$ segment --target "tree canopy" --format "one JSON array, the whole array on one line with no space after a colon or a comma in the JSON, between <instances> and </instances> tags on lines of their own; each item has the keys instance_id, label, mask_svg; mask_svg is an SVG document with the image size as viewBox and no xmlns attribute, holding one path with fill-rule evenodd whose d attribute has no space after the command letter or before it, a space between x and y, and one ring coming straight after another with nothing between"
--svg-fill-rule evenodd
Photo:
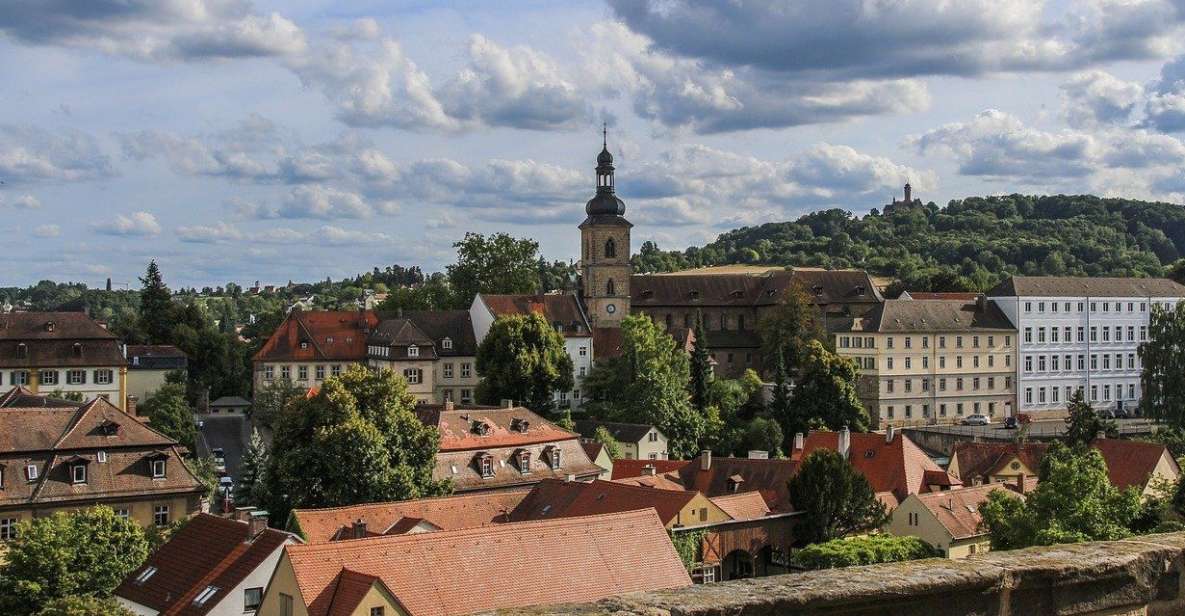
<instances>
[{"instance_id":1,"label":"tree canopy","mask_svg":"<svg viewBox=\"0 0 1185 616\"><path fill-rule=\"evenodd\" d=\"M940 555L938 550L918 537L877 534L866 536L833 539L825 542L809 545L794 553L792 560L795 566L809 570L826 569L922 559Z\"/></svg>"},{"instance_id":2,"label":"tree canopy","mask_svg":"<svg viewBox=\"0 0 1185 616\"><path fill-rule=\"evenodd\" d=\"M456 297L469 302L477 293L505 294L524 293L536 293L540 287L538 243L529 239L518 239L504 233L498 233L488 237L477 233L466 233L465 238L453 244L457 251L457 262L447 267L448 276Z\"/></svg>"},{"instance_id":3,"label":"tree canopy","mask_svg":"<svg viewBox=\"0 0 1185 616\"><path fill-rule=\"evenodd\" d=\"M867 479L858 472L837 452L826 449L819 449L808 455L789 484L790 496L796 511L802 512L794 531L797 540L804 543L817 543L839 538L856 532L879 528L888 520L884 504L878 501Z\"/></svg>"},{"instance_id":4,"label":"tree canopy","mask_svg":"<svg viewBox=\"0 0 1185 616\"><path fill-rule=\"evenodd\" d=\"M557 392L571 390L574 386L573 363L565 348L564 339L542 315L533 313L529 315L511 315L497 318L477 350L476 367L482 378L477 389L477 399L486 404L495 404L504 399L513 400L537 412L546 413L553 407L553 395Z\"/></svg>"},{"instance_id":5,"label":"tree canopy","mask_svg":"<svg viewBox=\"0 0 1185 616\"><path fill-rule=\"evenodd\" d=\"M1118 438L1119 434L1117 426L1115 422L1104 418L1085 401L1082 391L1078 390L1073 394L1067 405L1068 416L1064 419L1067 426L1065 435L1067 443L1087 445L1096 438L1100 432L1105 434L1108 438Z\"/></svg>"},{"instance_id":6,"label":"tree canopy","mask_svg":"<svg viewBox=\"0 0 1185 616\"><path fill-rule=\"evenodd\" d=\"M194 421L193 412L185 398L185 385L167 382L145 400L139 408L139 413L149 416L149 425L154 429L177 441L191 451L195 450L197 431Z\"/></svg>"},{"instance_id":7,"label":"tree canopy","mask_svg":"<svg viewBox=\"0 0 1185 616\"><path fill-rule=\"evenodd\" d=\"M791 438L793 434L806 431L807 427L822 426L832 430L839 430L846 426L853 431L863 432L869 429L869 417L856 392L857 368L852 360L830 351L821 342L813 341L808 345L790 400L791 418L785 422L786 437Z\"/></svg>"},{"instance_id":8,"label":"tree canopy","mask_svg":"<svg viewBox=\"0 0 1185 616\"><path fill-rule=\"evenodd\" d=\"M1170 311L1154 305L1151 312L1148 339L1138 350L1143 366L1141 381L1142 396L1140 404L1144 415L1163 420L1179 430L1185 428L1185 376L1185 303L1180 303Z\"/></svg>"}]
</instances>

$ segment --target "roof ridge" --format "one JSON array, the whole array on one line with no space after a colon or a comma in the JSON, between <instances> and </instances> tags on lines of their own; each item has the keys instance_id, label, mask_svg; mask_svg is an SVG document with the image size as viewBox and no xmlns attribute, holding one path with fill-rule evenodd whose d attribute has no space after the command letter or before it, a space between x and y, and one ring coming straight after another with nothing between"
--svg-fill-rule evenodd
<instances>
[{"instance_id":1,"label":"roof ridge","mask_svg":"<svg viewBox=\"0 0 1185 616\"><path fill-rule=\"evenodd\" d=\"M73 431L80 425L82 420L98 403L103 398L97 397L76 408L75 413L64 431L54 443L52 449L56 450Z\"/></svg>"},{"instance_id":2,"label":"roof ridge","mask_svg":"<svg viewBox=\"0 0 1185 616\"><path fill-rule=\"evenodd\" d=\"M489 498L490 494L482 492L468 492L457 494L441 495L401 501L385 501L321 508L299 508L291 510L293 514L298 512L311 513L339 511L373 507L389 507L427 501L442 501L448 499L479 499L484 500ZM529 489L513 489L506 492L518 491L529 492Z\"/></svg>"},{"instance_id":3,"label":"roof ridge","mask_svg":"<svg viewBox=\"0 0 1185 616\"><path fill-rule=\"evenodd\" d=\"M303 320L303 312L297 316L297 323L300 328L307 336L311 345L320 357L320 359L327 359L327 356L324 351L317 342L316 339L311 330Z\"/></svg>"}]
</instances>

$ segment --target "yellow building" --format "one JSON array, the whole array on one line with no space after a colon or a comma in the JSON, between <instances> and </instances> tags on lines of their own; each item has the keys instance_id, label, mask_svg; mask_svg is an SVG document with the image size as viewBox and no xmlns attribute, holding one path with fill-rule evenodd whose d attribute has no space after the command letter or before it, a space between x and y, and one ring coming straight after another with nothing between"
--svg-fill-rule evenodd
<instances>
[{"instance_id":1,"label":"yellow building","mask_svg":"<svg viewBox=\"0 0 1185 616\"><path fill-rule=\"evenodd\" d=\"M14 312L0 315L0 385L25 387L32 391L46 394L75 395L85 400L102 397L121 409L125 409L127 390L127 365L119 340L104 327L82 312Z\"/></svg>"},{"instance_id":2,"label":"yellow building","mask_svg":"<svg viewBox=\"0 0 1185 616\"><path fill-rule=\"evenodd\" d=\"M858 393L873 422L882 427L958 422L971 415L984 415L994 422L1012 414L1015 402L1015 373L1016 331L1005 315L992 302L956 300L907 300L886 300L865 316L832 323L831 332L838 353L853 360L859 369Z\"/></svg>"},{"instance_id":3,"label":"yellow building","mask_svg":"<svg viewBox=\"0 0 1185 616\"><path fill-rule=\"evenodd\" d=\"M19 521L63 511L71 511L102 504L112 507L120 516L134 520L143 527L163 526L201 511L206 490L185 463L175 441L155 431L100 397L82 405L36 395L17 387L0 398L0 439L0 540L14 539Z\"/></svg>"},{"instance_id":4,"label":"yellow building","mask_svg":"<svg viewBox=\"0 0 1185 616\"><path fill-rule=\"evenodd\" d=\"M990 538L986 530L981 528L982 518L979 512L979 506L987 501L990 494L1000 491L1019 498L1020 494L1004 484L997 483L945 491L910 495L894 510L885 530L891 534L901 536L915 536L940 550L949 558L962 558L990 550Z\"/></svg>"}]
</instances>

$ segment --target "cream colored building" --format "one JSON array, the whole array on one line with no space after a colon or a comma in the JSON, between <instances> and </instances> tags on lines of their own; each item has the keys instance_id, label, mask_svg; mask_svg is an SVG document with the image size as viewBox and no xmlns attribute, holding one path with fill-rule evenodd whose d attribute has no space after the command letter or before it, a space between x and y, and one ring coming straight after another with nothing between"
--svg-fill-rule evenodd
<instances>
[{"instance_id":1,"label":"cream colored building","mask_svg":"<svg viewBox=\"0 0 1185 616\"><path fill-rule=\"evenodd\" d=\"M173 372L185 373L188 366L187 355L177 347L170 345L126 345L125 350L127 362L127 397L133 397L141 403L158 390L165 384L169 374ZM132 408L124 408L130 412Z\"/></svg>"},{"instance_id":2,"label":"cream colored building","mask_svg":"<svg viewBox=\"0 0 1185 616\"><path fill-rule=\"evenodd\" d=\"M958 422L970 415L981 414L996 422L1012 414L1015 398L1016 329L997 306L983 301L943 300L887 300L866 315L831 325L831 332L838 353L853 360L859 370L858 393L872 421L880 427Z\"/></svg>"},{"instance_id":3,"label":"cream colored building","mask_svg":"<svg viewBox=\"0 0 1185 616\"><path fill-rule=\"evenodd\" d=\"M0 385L26 388L33 392L49 395L76 395L85 400L101 397L124 410L127 393L127 363L118 339L100 324L82 312L13 312L0 315Z\"/></svg>"},{"instance_id":4,"label":"cream colored building","mask_svg":"<svg viewBox=\"0 0 1185 616\"><path fill-rule=\"evenodd\" d=\"M990 551L990 535L981 527L982 517L979 513L979 507L988 500L989 494L998 491L1020 498L1019 494L1006 485L997 483L937 492L910 495L895 509L885 529L888 533L899 536L914 536L937 548L948 558L962 558L979 553Z\"/></svg>"}]
</instances>

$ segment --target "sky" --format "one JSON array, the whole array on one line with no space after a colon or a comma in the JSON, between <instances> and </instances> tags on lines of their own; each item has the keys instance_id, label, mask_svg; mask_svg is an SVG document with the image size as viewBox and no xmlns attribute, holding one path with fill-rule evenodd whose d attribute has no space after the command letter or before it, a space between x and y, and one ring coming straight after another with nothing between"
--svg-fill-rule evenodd
<instances>
[{"instance_id":1,"label":"sky","mask_svg":"<svg viewBox=\"0 0 1185 616\"><path fill-rule=\"evenodd\" d=\"M0 209L9 229L1 287L48 279L134 287L148 260L156 259L172 287L337 279L393 264L440 270L455 257L452 244L469 232L504 232L536 239L547 259L576 259L584 204L595 191L594 169L604 123L617 168L616 183L634 227L634 250L648 239L667 250L702 244L733 228L789 220L818 209L841 208L860 215L888 203L908 180L916 197L942 205L968 195L1082 193L1185 203L1185 0L668 0L530 1L5 0L0 7Z\"/></svg>"}]
</instances>

